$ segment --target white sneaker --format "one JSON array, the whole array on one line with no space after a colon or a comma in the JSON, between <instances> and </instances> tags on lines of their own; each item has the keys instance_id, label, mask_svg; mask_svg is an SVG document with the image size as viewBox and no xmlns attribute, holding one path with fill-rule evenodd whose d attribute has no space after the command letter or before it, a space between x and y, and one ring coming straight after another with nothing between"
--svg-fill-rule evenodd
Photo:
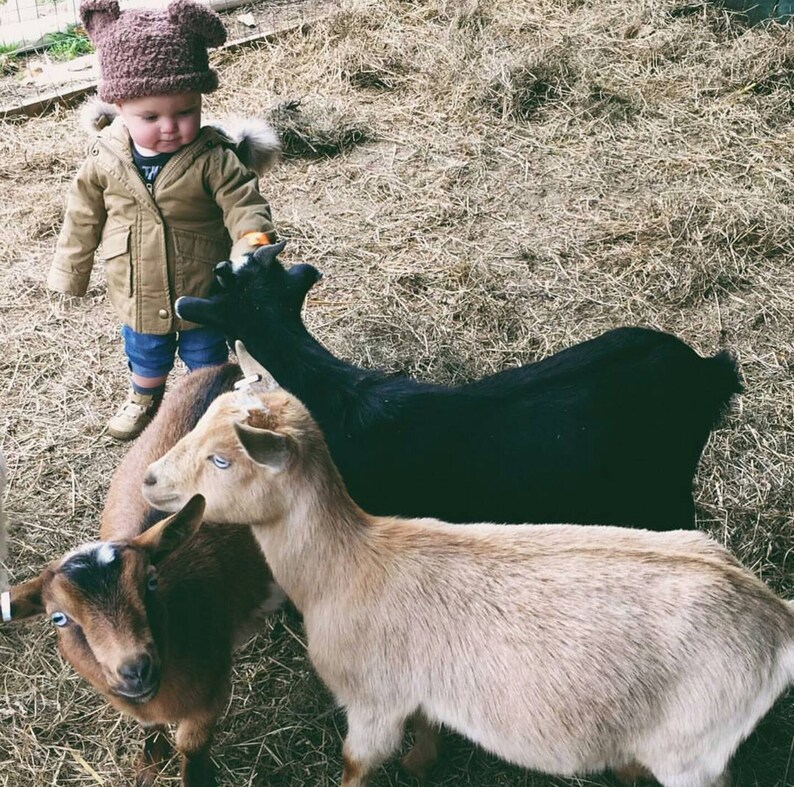
<instances>
[{"instance_id":1,"label":"white sneaker","mask_svg":"<svg viewBox=\"0 0 794 787\"><path fill-rule=\"evenodd\" d=\"M115 415L108 421L107 428L109 434L116 439L123 441L132 439L140 434L151 421L156 413L163 396L144 395L131 390L127 398Z\"/></svg>"}]
</instances>

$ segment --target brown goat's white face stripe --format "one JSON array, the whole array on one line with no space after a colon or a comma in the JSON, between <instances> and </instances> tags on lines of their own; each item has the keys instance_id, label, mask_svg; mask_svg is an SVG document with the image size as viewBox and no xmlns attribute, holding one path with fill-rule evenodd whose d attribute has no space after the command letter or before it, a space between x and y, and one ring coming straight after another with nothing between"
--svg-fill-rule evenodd
<instances>
[{"instance_id":1,"label":"brown goat's white face stripe","mask_svg":"<svg viewBox=\"0 0 794 787\"><path fill-rule=\"evenodd\" d=\"M114 593L119 581L122 568L122 560L117 546L108 542L91 542L80 547L67 554L59 564L58 571L83 592L93 597L105 597Z\"/></svg>"},{"instance_id":2,"label":"brown goat's white face stripe","mask_svg":"<svg viewBox=\"0 0 794 787\"><path fill-rule=\"evenodd\" d=\"M116 548L111 542L102 542L98 541L84 544L78 547L65 555L61 562L61 568L78 556L82 556L86 558L85 563L92 562L100 566L107 566L114 562L118 557L118 553Z\"/></svg>"}]
</instances>

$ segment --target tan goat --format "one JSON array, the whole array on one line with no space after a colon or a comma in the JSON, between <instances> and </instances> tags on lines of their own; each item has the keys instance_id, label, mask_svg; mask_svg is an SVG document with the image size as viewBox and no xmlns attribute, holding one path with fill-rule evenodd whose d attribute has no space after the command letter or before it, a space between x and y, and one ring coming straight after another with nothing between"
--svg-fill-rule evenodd
<instances>
[{"instance_id":1,"label":"tan goat","mask_svg":"<svg viewBox=\"0 0 794 787\"><path fill-rule=\"evenodd\" d=\"M563 777L608 769L646 769L665 787L724 787L729 784L728 764L737 747L794 678L794 612L705 533L676 531L664 533L595 526L549 525L531 526L451 525L432 520L369 517L351 501L331 460L319 429L301 403L273 383L238 347L245 373L260 373L264 385L223 395L213 403L194 431L148 469L143 494L156 507L175 511L196 493L205 496L211 522L250 522L278 583L303 613L311 662L347 712L348 732L344 746L343 787L358 787L399 745L406 720L413 715L451 728L512 763ZM433 755L420 739L414 762Z\"/></svg>"}]
</instances>

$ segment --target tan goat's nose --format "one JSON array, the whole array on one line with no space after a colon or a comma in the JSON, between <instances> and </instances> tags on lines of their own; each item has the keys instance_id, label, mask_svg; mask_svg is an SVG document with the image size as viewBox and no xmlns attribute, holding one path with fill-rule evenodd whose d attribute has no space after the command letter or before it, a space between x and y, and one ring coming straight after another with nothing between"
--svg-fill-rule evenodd
<instances>
[{"instance_id":1,"label":"tan goat's nose","mask_svg":"<svg viewBox=\"0 0 794 787\"><path fill-rule=\"evenodd\" d=\"M147 470L147 471L143 479L143 484L146 486L153 486L157 483L155 474L151 470Z\"/></svg>"}]
</instances>

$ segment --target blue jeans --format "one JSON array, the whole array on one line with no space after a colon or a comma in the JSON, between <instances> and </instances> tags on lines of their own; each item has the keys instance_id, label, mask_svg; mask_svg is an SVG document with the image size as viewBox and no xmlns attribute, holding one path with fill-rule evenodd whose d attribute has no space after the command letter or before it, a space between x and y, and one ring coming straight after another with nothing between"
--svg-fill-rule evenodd
<instances>
[{"instance_id":1,"label":"blue jeans","mask_svg":"<svg viewBox=\"0 0 794 787\"><path fill-rule=\"evenodd\" d=\"M133 373L142 377L158 378L166 376L173 367L176 350L190 371L203 367L223 364L228 358L228 348L224 336L214 329L203 327L171 334L160 335L139 333L132 330L129 326L123 325L121 331L129 368Z\"/></svg>"}]
</instances>

